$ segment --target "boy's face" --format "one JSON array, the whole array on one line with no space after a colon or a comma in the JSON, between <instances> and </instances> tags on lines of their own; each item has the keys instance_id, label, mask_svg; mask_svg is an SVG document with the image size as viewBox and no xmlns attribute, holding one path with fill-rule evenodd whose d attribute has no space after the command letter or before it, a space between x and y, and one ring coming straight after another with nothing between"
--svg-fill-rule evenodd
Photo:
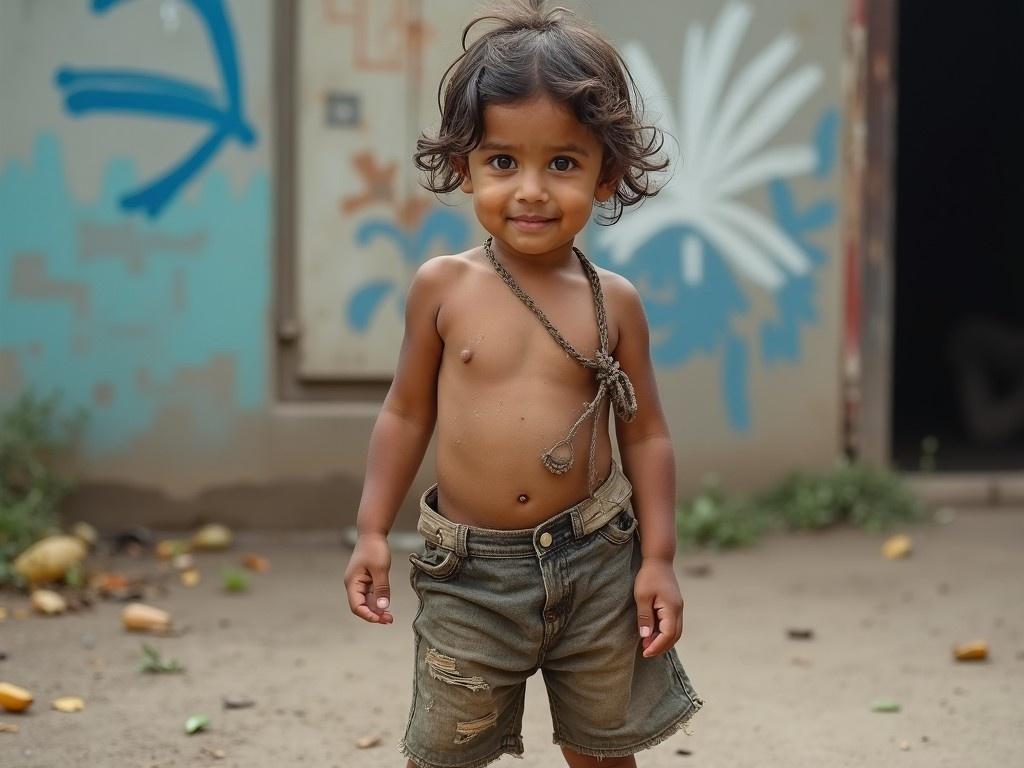
<instances>
[{"instance_id":1,"label":"boy's face","mask_svg":"<svg viewBox=\"0 0 1024 768\"><path fill-rule=\"evenodd\" d=\"M601 180L603 152L601 142L576 119L568 107L543 96L526 101L484 107L484 134L480 145L468 155L461 190L472 194L476 214L483 227L510 248L523 255L542 255L568 245L589 220L595 200L603 202L609 199L617 186L617 179Z\"/></svg>"}]
</instances>

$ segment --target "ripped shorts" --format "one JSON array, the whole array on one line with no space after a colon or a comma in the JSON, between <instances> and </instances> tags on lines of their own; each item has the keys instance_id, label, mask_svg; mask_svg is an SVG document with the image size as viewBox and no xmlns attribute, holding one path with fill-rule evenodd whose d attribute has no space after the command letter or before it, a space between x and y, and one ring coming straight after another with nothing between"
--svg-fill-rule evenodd
<instances>
[{"instance_id":1,"label":"ripped shorts","mask_svg":"<svg viewBox=\"0 0 1024 768\"><path fill-rule=\"evenodd\" d=\"M583 754L606 757L625 756L657 744L681 728L702 705L674 650L646 660L642 655L632 588L641 558L635 518L630 504L631 486L615 462L610 475L592 497L530 529L512 531L484 529L454 523L436 512L436 485L423 494L418 529L426 541L421 551L411 555L411 583L420 600L414 623L415 677L409 721L399 748L414 764L427 768L479 768L506 754L523 754L521 729L526 679L541 669L549 698L554 743Z\"/></svg>"}]
</instances>

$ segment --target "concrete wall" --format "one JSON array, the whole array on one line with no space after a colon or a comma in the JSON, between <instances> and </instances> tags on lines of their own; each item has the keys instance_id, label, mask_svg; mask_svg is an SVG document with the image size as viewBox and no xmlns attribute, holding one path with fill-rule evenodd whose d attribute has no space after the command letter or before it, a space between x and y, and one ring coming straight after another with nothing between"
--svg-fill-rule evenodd
<instances>
[{"instance_id":1,"label":"concrete wall","mask_svg":"<svg viewBox=\"0 0 1024 768\"><path fill-rule=\"evenodd\" d=\"M382 276L374 271L388 250L423 237L427 220L443 211L467 245L480 235L468 204L445 208L417 191L406 167L396 193L347 210L340 202L358 196L368 182L354 158L371 153L374 168L407 164L410 151L386 131L389 110L365 111L350 133L315 133L333 92L357 92L370 81L354 62L358 36L393 42L398 66L373 85L378 98L394 83L394 115L429 115L435 84L474 2L311 0L297 5L296 35L313 14L348 20L321 38L319 52L285 44L286 61L273 58L274 6L267 0L8 0L0 6L0 262L0 399L7 403L21 389L62 390L68 406L85 406L91 413L72 512L105 525L140 522L178 526L206 519L261 526L348 524L354 520L367 440L387 381L364 386L367 374L342 353L317 365L286 367L276 325L282 305L304 311L302 287L322 282L340 298L322 311L306 303L300 345L322 324L337 323L351 347L396 350L397 307L416 263L456 244L440 239L387 257L406 266ZM676 442L681 492L689 492L712 470L739 489L760 486L792 467L827 465L839 448L839 232L842 6L806 0L626 4L601 0L585 4L585 13L621 47L654 112L678 140L681 158L666 192L610 229L591 227L582 239L589 256L633 279L645 297L659 381ZM351 269L326 280L302 244L332 227L343 234L334 251ZM281 376L340 381L331 398L307 401L283 393ZM287 99L273 87L276 72L301 73L309 57L319 57L324 85L298 76ZM358 239L360 226L376 218L392 226L394 241ZM301 164L309 156L335 171L318 179ZM413 492L430 481L433 459L428 455ZM298 105L292 123L275 112L285 102ZM410 528L415 520L407 502L397 525ZM274 201L275 192L295 188L294 199ZM353 316L352 298L362 289L363 302ZM324 200L324 217L307 215ZM344 384L361 381L358 398ZM287 218L287 236L275 230Z\"/></svg>"}]
</instances>

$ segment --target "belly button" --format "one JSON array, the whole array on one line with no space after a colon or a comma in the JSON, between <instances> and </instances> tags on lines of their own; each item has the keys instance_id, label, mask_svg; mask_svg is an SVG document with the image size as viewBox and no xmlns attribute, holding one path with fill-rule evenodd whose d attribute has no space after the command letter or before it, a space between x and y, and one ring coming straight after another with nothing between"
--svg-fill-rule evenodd
<instances>
[{"instance_id":1,"label":"belly button","mask_svg":"<svg viewBox=\"0 0 1024 768\"><path fill-rule=\"evenodd\" d=\"M524 503L528 502L529 498L526 494L520 494L517 499L519 503Z\"/></svg>"},{"instance_id":2,"label":"belly button","mask_svg":"<svg viewBox=\"0 0 1024 768\"><path fill-rule=\"evenodd\" d=\"M473 353L471 349L465 347L460 354L460 358L463 363L467 363L472 359Z\"/></svg>"}]
</instances>

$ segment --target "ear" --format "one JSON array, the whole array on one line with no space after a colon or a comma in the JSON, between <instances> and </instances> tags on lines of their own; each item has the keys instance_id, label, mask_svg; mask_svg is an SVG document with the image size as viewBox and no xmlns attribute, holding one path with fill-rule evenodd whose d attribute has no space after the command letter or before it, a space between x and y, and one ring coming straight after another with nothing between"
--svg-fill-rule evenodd
<instances>
[{"instance_id":1,"label":"ear","mask_svg":"<svg viewBox=\"0 0 1024 768\"><path fill-rule=\"evenodd\" d=\"M614 175L604 181L599 182L595 190L595 199L600 203L607 202L614 194L622 177Z\"/></svg>"},{"instance_id":2,"label":"ear","mask_svg":"<svg viewBox=\"0 0 1024 768\"><path fill-rule=\"evenodd\" d=\"M473 190L471 177L469 171L466 157L457 157L452 159L453 165L461 178L460 186L459 187L464 193L471 194Z\"/></svg>"}]
</instances>

